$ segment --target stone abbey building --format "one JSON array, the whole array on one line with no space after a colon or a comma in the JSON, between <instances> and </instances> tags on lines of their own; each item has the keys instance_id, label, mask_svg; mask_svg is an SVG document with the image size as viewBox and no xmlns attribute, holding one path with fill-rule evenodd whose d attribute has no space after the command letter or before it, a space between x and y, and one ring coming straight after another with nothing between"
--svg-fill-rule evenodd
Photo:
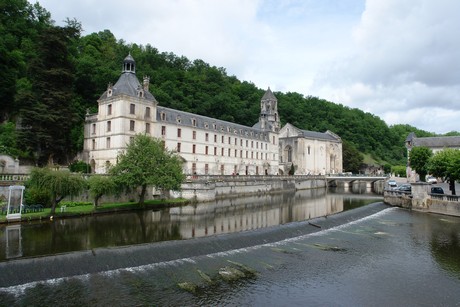
<instances>
[{"instance_id":1,"label":"stone abbey building","mask_svg":"<svg viewBox=\"0 0 460 307\"><path fill-rule=\"evenodd\" d=\"M269 88L261 98L259 121L251 127L160 106L158 102L149 90L149 78L144 77L142 85L135 75L135 62L130 54L124 60L121 76L114 85L110 84L98 101L98 113L86 115L84 142L84 158L91 166L94 173L106 173L109 167L117 163L117 157L136 134L146 134L163 140L167 148L176 152L182 157L184 173L190 175L268 175L287 174L293 163L296 168L295 174L321 174L342 172L342 143L340 137L330 132L322 133L302 130L288 124L281 129L276 97Z\"/></svg>"}]
</instances>

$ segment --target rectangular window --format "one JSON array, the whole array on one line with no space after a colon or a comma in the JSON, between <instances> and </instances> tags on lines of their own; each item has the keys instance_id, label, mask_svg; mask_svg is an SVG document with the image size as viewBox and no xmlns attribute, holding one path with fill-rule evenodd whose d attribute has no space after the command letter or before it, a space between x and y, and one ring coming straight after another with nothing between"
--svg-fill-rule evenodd
<instances>
[{"instance_id":1,"label":"rectangular window","mask_svg":"<svg viewBox=\"0 0 460 307\"><path fill-rule=\"evenodd\" d=\"M208 146L205 146L205 154L208 155Z\"/></svg>"},{"instance_id":2,"label":"rectangular window","mask_svg":"<svg viewBox=\"0 0 460 307\"><path fill-rule=\"evenodd\" d=\"M148 134L150 134L150 123L146 123L145 126L145 132Z\"/></svg>"},{"instance_id":3,"label":"rectangular window","mask_svg":"<svg viewBox=\"0 0 460 307\"><path fill-rule=\"evenodd\" d=\"M248 140L246 140L246 147L248 147Z\"/></svg>"},{"instance_id":4,"label":"rectangular window","mask_svg":"<svg viewBox=\"0 0 460 307\"><path fill-rule=\"evenodd\" d=\"M221 167L221 175L224 175L224 164L222 164Z\"/></svg>"},{"instance_id":5,"label":"rectangular window","mask_svg":"<svg viewBox=\"0 0 460 307\"><path fill-rule=\"evenodd\" d=\"M164 136L166 135L166 126L161 126L161 135Z\"/></svg>"},{"instance_id":6,"label":"rectangular window","mask_svg":"<svg viewBox=\"0 0 460 307\"><path fill-rule=\"evenodd\" d=\"M243 141L244 140L240 139L240 146L243 146Z\"/></svg>"},{"instance_id":7,"label":"rectangular window","mask_svg":"<svg viewBox=\"0 0 460 307\"><path fill-rule=\"evenodd\" d=\"M150 107L146 107L145 112L145 116L146 118L150 118L151 116L151 111Z\"/></svg>"},{"instance_id":8,"label":"rectangular window","mask_svg":"<svg viewBox=\"0 0 460 307\"><path fill-rule=\"evenodd\" d=\"M195 154L196 152L196 146L194 143L192 146L192 153Z\"/></svg>"},{"instance_id":9,"label":"rectangular window","mask_svg":"<svg viewBox=\"0 0 460 307\"><path fill-rule=\"evenodd\" d=\"M245 155L247 159L248 157L248 151L246 151L246 155Z\"/></svg>"},{"instance_id":10,"label":"rectangular window","mask_svg":"<svg viewBox=\"0 0 460 307\"><path fill-rule=\"evenodd\" d=\"M110 137L107 137L106 140L106 148L110 148L111 147L111 143L110 145L111 141Z\"/></svg>"},{"instance_id":11,"label":"rectangular window","mask_svg":"<svg viewBox=\"0 0 460 307\"><path fill-rule=\"evenodd\" d=\"M193 140L196 140L196 131L194 131L193 130L192 135Z\"/></svg>"},{"instance_id":12,"label":"rectangular window","mask_svg":"<svg viewBox=\"0 0 460 307\"><path fill-rule=\"evenodd\" d=\"M134 131L135 129L135 121L134 120L130 120L130 131Z\"/></svg>"},{"instance_id":13,"label":"rectangular window","mask_svg":"<svg viewBox=\"0 0 460 307\"><path fill-rule=\"evenodd\" d=\"M130 114L135 114L135 104L130 104Z\"/></svg>"},{"instance_id":14,"label":"rectangular window","mask_svg":"<svg viewBox=\"0 0 460 307\"><path fill-rule=\"evenodd\" d=\"M224 148L221 148L221 156L224 156Z\"/></svg>"},{"instance_id":15,"label":"rectangular window","mask_svg":"<svg viewBox=\"0 0 460 307\"><path fill-rule=\"evenodd\" d=\"M208 174L209 170L209 168L208 164L205 164L205 174Z\"/></svg>"},{"instance_id":16,"label":"rectangular window","mask_svg":"<svg viewBox=\"0 0 460 307\"><path fill-rule=\"evenodd\" d=\"M217 147L214 147L214 155L217 155Z\"/></svg>"},{"instance_id":17,"label":"rectangular window","mask_svg":"<svg viewBox=\"0 0 460 307\"><path fill-rule=\"evenodd\" d=\"M273 136L272 139L273 144L276 145L275 142L275 136Z\"/></svg>"},{"instance_id":18,"label":"rectangular window","mask_svg":"<svg viewBox=\"0 0 460 307\"><path fill-rule=\"evenodd\" d=\"M234 138L234 145L237 145L237 138Z\"/></svg>"},{"instance_id":19,"label":"rectangular window","mask_svg":"<svg viewBox=\"0 0 460 307\"><path fill-rule=\"evenodd\" d=\"M254 143L255 142L251 141L251 148L254 148Z\"/></svg>"},{"instance_id":20,"label":"rectangular window","mask_svg":"<svg viewBox=\"0 0 460 307\"><path fill-rule=\"evenodd\" d=\"M214 142L217 142L217 136L218 135L214 134Z\"/></svg>"},{"instance_id":21,"label":"rectangular window","mask_svg":"<svg viewBox=\"0 0 460 307\"><path fill-rule=\"evenodd\" d=\"M221 136L221 143L224 143L224 136Z\"/></svg>"},{"instance_id":22,"label":"rectangular window","mask_svg":"<svg viewBox=\"0 0 460 307\"><path fill-rule=\"evenodd\" d=\"M230 158L231 154L231 149L228 149L228 155Z\"/></svg>"},{"instance_id":23,"label":"rectangular window","mask_svg":"<svg viewBox=\"0 0 460 307\"><path fill-rule=\"evenodd\" d=\"M228 137L228 144L231 144L231 137Z\"/></svg>"},{"instance_id":24,"label":"rectangular window","mask_svg":"<svg viewBox=\"0 0 460 307\"><path fill-rule=\"evenodd\" d=\"M134 137L131 136L130 139L130 143L131 145L134 141Z\"/></svg>"},{"instance_id":25,"label":"rectangular window","mask_svg":"<svg viewBox=\"0 0 460 307\"><path fill-rule=\"evenodd\" d=\"M237 157L238 150L236 149L235 148L234 156Z\"/></svg>"},{"instance_id":26,"label":"rectangular window","mask_svg":"<svg viewBox=\"0 0 460 307\"><path fill-rule=\"evenodd\" d=\"M107 107L107 115L112 115L112 104L109 104Z\"/></svg>"},{"instance_id":27,"label":"rectangular window","mask_svg":"<svg viewBox=\"0 0 460 307\"><path fill-rule=\"evenodd\" d=\"M192 174L196 175L196 163L192 163Z\"/></svg>"},{"instance_id":28,"label":"rectangular window","mask_svg":"<svg viewBox=\"0 0 460 307\"><path fill-rule=\"evenodd\" d=\"M92 124L92 134L96 134L96 124Z\"/></svg>"},{"instance_id":29,"label":"rectangular window","mask_svg":"<svg viewBox=\"0 0 460 307\"><path fill-rule=\"evenodd\" d=\"M181 143L177 143L177 152L181 152Z\"/></svg>"},{"instance_id":30,"label":"rectangular window","mask_svg":"<svg viewBox=\"0 0 460 307\"><path fill-rule=\"evenodd\" d=\"M96 142L93 138L92 143L92 149L95 150L96 148Z\"/></svg>"},{"instance_id":31,"label":"rectangular window","mask_svg":"<svg viewBox=\"0 0 460 307\"><path fill-rule=\"evenodd\" d=\"M240 158L243 158L243 152L244 151L240 150Z\"/></svg>"},{"instance_id":32,"label":"rectangular window","mask_svg":"<svg viewBox=\"0 0 460 307\"><path fill-rule=\"evenodd\" d=\"M209 141L209 134L207 133L205 133L205 141Z\"/></svg>"},{"instance_id":33,"label":"rectangular window","mask_svg":"<svg viewBox=\"0 0 460 307\"><path fill-rule=\"evenodd\" d=\"M178 128L177 131L177 137L179 137L180 139L181 135L181 128Z\"/></svg>"},{"instance_id":34,"label":"rectangular window","mask_svg":"<svg viewBox=\"0 0 460 307\"><path fill-rule=\"evenodd\" d=\"M111 121L107 121L107 132L110 132L111 130Z\"/></svg>"}]
</instances>

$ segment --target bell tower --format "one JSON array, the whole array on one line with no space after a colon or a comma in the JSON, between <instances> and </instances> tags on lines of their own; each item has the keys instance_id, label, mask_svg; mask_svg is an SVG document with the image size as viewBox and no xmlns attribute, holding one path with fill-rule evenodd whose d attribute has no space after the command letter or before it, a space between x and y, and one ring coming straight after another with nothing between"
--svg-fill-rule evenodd
<instances>
[{"instance_id":1,"label":"bell tower","mask_svg":"<svg viewBox=\"0 0 460 307\"><path fill-rule=\"evenodd\" d=\"M270 130L274 132L278 132L280 128L280 124L277 107L277 99L272 92L269 87L261 99L261 111L259 119L261 129L266 130Z\"/></svg>"}]
</instances>

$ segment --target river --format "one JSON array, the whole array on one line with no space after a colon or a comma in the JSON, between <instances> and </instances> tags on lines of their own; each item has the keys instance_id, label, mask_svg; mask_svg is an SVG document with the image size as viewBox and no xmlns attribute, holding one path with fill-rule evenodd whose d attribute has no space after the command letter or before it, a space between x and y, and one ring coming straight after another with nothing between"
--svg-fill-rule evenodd
<instances>
[{"instance_id":1,"label":"river","mask_svg":"<svg viewBox=\"0 0 460 307\"><path fill-rule=\"evenodd\" d=\"M333 193L321 189L288 194L224 200L213 203L154 211L145 211L27 224L15 229L1 228L0 301L2 306L109 306L318 306L422 306L460 306L460 218L419 213L397 208L392 208L380 203L381 197L365 193Z\"/></svg>"}]
</instances>

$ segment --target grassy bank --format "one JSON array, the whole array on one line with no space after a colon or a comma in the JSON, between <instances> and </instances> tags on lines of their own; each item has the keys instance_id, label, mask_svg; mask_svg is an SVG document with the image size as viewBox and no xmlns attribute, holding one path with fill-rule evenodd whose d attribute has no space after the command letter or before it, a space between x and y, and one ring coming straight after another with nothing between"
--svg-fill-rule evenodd
<instances>
[{"instance_id":1,"label":"grassy bank","mask_svg":"<svg viewBox=\"0 0 460 307\"><path fill-rule=\"evenodd\" d=\"M23 213L21 216L21 222L46 219L53 219L77 217L87 215L122 212L136 210L155 209L159 209L167 207L179 206L184 205L189 203L189 201L184 199L170 199L166 200L146 200L143 206L139 205L137 202L113 203L100 204L97 208L91 204L83 203L85 204L72 203L71 205L64 203L59 207L57 207L53 216L51 216L51 208L44 208L43 211ZM0 215L0 223L7 223L6 215ZM61 210L64 205L65 208Z\"/></svg>"}]
</instances>

